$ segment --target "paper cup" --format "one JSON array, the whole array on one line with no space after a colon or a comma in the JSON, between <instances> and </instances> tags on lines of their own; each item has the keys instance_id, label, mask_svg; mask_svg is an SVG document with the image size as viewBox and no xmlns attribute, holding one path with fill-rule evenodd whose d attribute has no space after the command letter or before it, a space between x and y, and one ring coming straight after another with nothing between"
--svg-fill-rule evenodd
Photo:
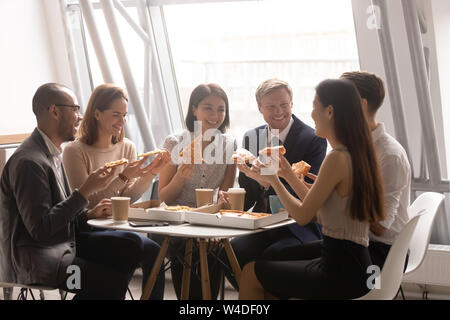
<instances>
[{"instance_id":1,"label":"paper cup","mask_svg":"<svg viewBox=\"0 0 450 320\"><path fill-rule=\"evenodd\" d=\"M130 204L130 197L111 197L112 203L112 217L115 222L124 222L128 221L128 212Z\"/></svg>"},{"instance_id":2,"label":"paper cup","mask_svg":"<svg viewBox=\"0 0 450 320\"><path fill-rule=\"evenodd\" d=\"M238 210L242 211L244 207L245 197L246 192L244 188L229 188L227 192L228 194L229 202L232 210Z\"/></svg>"},{"instance_id":3,"label":"paper cup","mask_svg":"<svg viewBox=\"0 0 450 320\"><path fill-rule=\"evenodd\" d=\"M196 199L197 207L200 207L208 204L212 204L213 202L214 193L214 189L195 189L196 195Z\"/></svg>"}]
</instances>

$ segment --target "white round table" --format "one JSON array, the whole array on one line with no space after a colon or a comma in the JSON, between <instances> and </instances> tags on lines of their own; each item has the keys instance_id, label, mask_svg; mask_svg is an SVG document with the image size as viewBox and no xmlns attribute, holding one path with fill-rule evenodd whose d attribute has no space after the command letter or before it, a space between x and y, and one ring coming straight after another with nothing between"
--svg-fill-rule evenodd
<instances>
[{"instance_id":1,"label":"white round table","mask_svg":"<svg viewBox=\"0 0 450 320\"><path fill-rule=\"evenodd\" d=\"M132 227L126 222L121 223L115 222L111 219L94 219L88 220L88 224L97 228L121 230L165 235L162 245L149 277L142 293L141 300L147 300L150 295L156 280L158 274L167 252L171 237L182 237L187 239L185 251L181 295L181 299L185 300L189 298L190 275L190 268L192 260L192 250L194 241L198 242L199 250L201 272L202 294L203 299L207 300L211 299L211 292L207 259L207 243L204 239L218 239L220 243L224 246L227 256L233 271L237 282L239 282L241 273L241 269L229 241L230 238L246 235L263 231L270 228L293 222L288 222L254 230L205 226L199 225L183 224L153 227Z\"/></svg>"}]
</instances>

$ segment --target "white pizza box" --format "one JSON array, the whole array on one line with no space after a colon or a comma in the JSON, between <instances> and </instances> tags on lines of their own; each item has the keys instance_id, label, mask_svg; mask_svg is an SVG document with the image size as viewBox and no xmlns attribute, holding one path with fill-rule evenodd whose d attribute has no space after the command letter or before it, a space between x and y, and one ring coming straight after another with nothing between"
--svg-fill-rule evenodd
<instances>
[{"instance_id":1,"label":"white pizza box","mask_svg":"<svg viewBox=\"0 0 450 320\"><path fill-rule=\"evenodd\" d=\"M203 208L185 212L185 221L194 224L222 227L227 227L245 229L257 229L289 219L288 214L286 211L260 218L233 217L220 215L219 210L223 207L221 203Z\"/></svg>"},{"instance_id":2,"label":"white pizza box","mask_svg":"<svg viewBox=\"0 0 450 320\"><path fill-rule=\"evenodd\" d=\"M165 205L164 203L162 204L157 200L150 200L148 201L132 204L129 209L129 220L144 221L150 220L170 222L176 224L180 224L185 222L185 211L172 211L164 209Z\"/></svg>"}]
</instances>

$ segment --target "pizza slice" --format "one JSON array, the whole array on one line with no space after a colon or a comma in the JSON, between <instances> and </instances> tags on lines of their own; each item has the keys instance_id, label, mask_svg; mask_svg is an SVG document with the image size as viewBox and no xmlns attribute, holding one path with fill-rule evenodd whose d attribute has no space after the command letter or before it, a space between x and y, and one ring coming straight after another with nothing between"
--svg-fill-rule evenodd
<instances>
[{"instance_id":1,"label":"pizza slice","mask_svg":"<svg viewBox=\"0 0 450 320\"><path fill-rule=\"evenodd\" d=\"M124 164L128 164L128 159L124 158L122 158L122 159L114 161L109 162L104 165L107 168L111 168L119 166Z\"/></svg>"},{"instance_id":2,"label":"pizza slice","mask_svg":"<svg viewBox=\"0 0 450 320\"><path fill-rule=\"evenodd\" d=\"M299 161L301 162L293 163L292 165L292 169L297 176L297 177L301 178L302 174L304 177L309 171L311 167L308 163L304 161Z\"/></svg>"},{"instance_id":3,"label":"pizza slice","mask_svg":"<svg viewBox=\"0 0 450 320\"><path fill-rule=\"evenodd\" d=\"M155 149L157 150L155 150L148 152L137 155L137 158L139 158L151 156L161 154L168 152L167 150Z\"/></svg>"},{"instance_id":4,"label":"pizza slice","mask_svg":"<svg viewBox=\"0 0 450 320\"><path fill-rule=\"evenodd\" d=\"M280 155L284 155L286 152L286 150L284 146L277 146L275 147L267 147L259 151L260 156L261 155L270 156L273 154L279 153Z\"/></svg>"},{"instance_id":5,"label":"pizza slice","mask_svg":"<svg viewBox=\"0 0 450 320\"><path fill-rule=\"evenodd\" d=\"M177 212L182 211L194 210L192 209L195 209L188 206L174 205L176 206L166 206L165 205L164 210Z\"/></svg>"},{"instance_id":6,"label":"pizza slice","mask_svg":"<svg viewBox=\"0 0 450 320\"><path fill-rule=\"evenodd\" d=\"M233 154L231 158L233 161L233 162L237 164L238 163L242 164L245 163L252 163L256 158L251 152L245 149L242 149L238 150Z\"/></svg>"},{"instance_id":7,"label":"pizza slice","mask_svg":"<svg viewBox=\"0 0 450 320\"><path fill-rule=\"evenodd\" d=\"M250 212L237 210L219 210L220 214L224 216L237 217L246 218L257 219L262 218L267 216L271 216L271 214L263 213Z\"/></svg>"}]
</instances>

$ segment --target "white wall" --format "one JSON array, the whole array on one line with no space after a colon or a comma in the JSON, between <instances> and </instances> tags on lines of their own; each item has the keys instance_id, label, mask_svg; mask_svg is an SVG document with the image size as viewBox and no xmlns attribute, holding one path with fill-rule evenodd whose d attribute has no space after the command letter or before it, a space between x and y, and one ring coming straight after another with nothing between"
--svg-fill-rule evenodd
<instances>
[{"instance_id":1,"label":"white wall","mask_svg":"<svg viewBox=\"0 0 450 320\"><path fill-rule=\"evenodd\" d=\"M450 127L448 124L450 117L450 43L450 1L446 0L433 0L430 4L433 20L430 24L433 29L436 48L436 72L435 76L439 77L439 88L432 88L439 90L440 96L440 101L443 107L442 117L444 120L444 125L443 129L446 137L450 137ZM450 138L448 138L445 145L448 165L447 170L448 177L450 177Z\"/></svg>"},{"instance_id":2,"label":"white wall","mask_svg":"<svg viewBox=\"0 0 450 320\"><path fill-rule=\"evenodd\" d=\"M0 134L7 134L31 132L36 125L31 103L34 92L42 84L48 82L58 82L71 86L70 76L66 53L66 49L58 0L1 0L0 5L0 92L2 99L0 107Z\"/></svg>"}]
</instances>

